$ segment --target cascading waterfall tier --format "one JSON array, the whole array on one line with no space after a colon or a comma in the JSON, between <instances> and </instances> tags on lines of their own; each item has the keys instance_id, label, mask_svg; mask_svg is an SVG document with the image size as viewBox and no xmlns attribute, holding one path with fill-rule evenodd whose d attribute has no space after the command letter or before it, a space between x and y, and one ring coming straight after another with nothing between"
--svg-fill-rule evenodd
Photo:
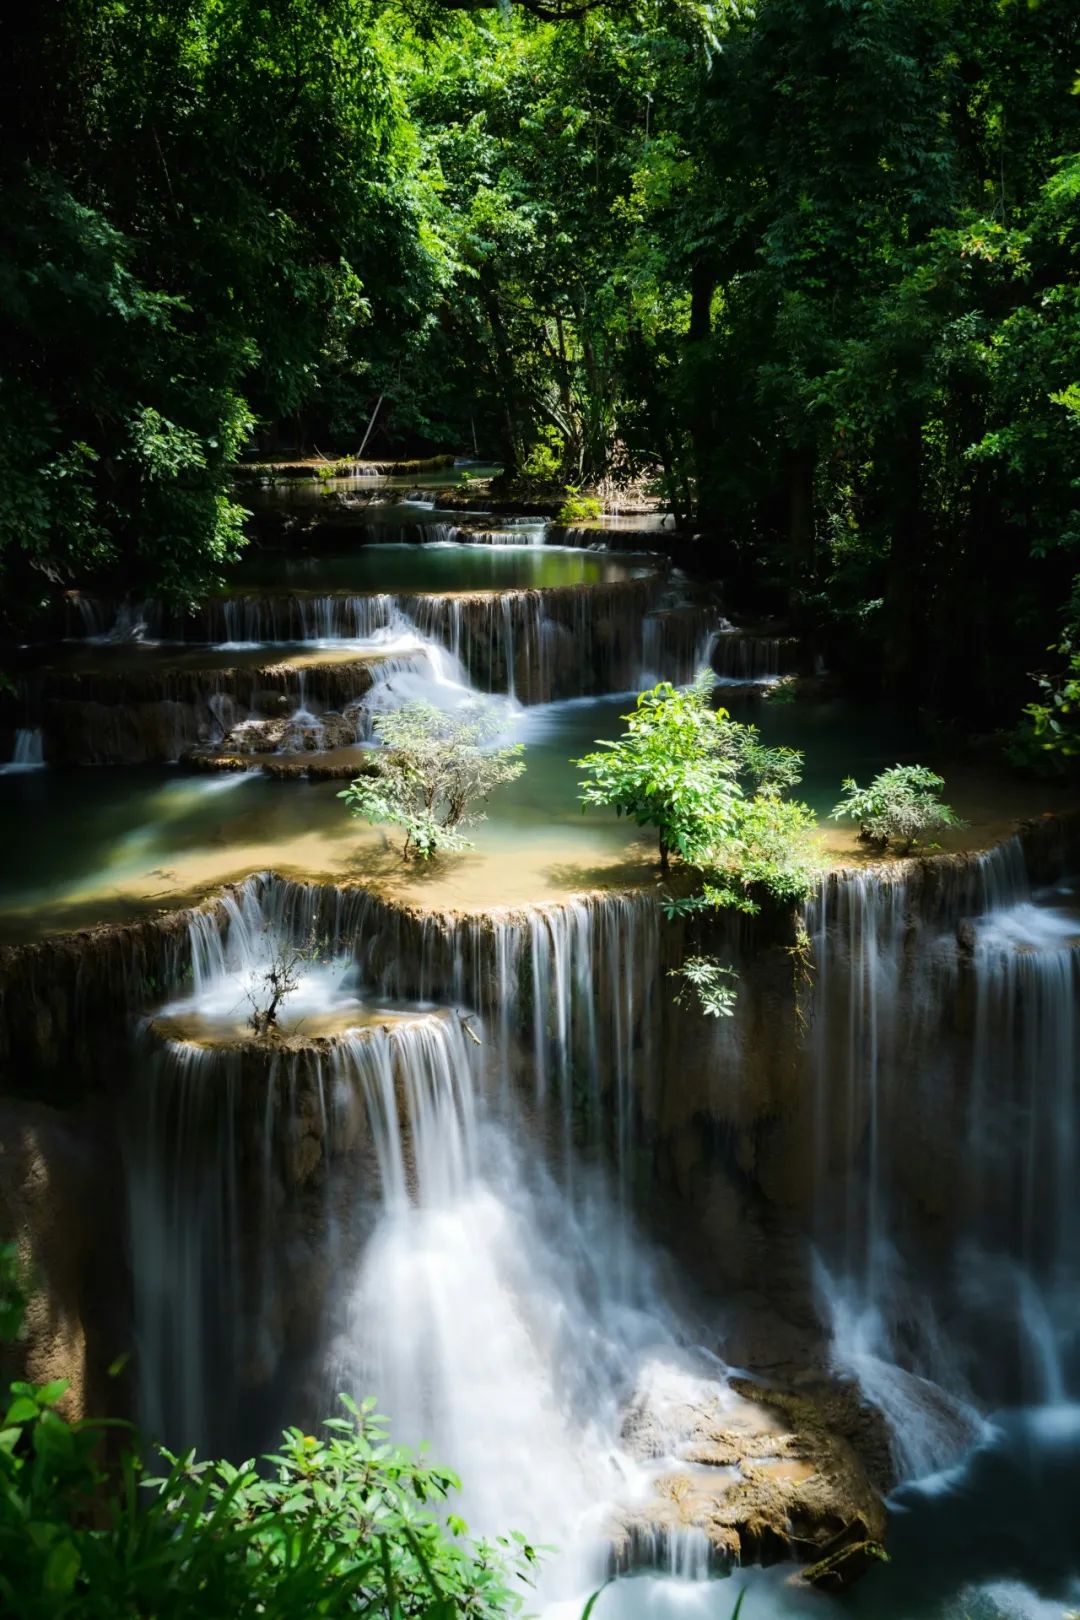
<instances>
[{"instance_id":1,"label":"cascading waterfall tier","mask_svg":"<svg viewBox=\"0 0 1080 1620\"><path fill-rule=\"evenodd\" d=\"M459 1086L469 1058L463 1031L454 1016L389 1011L330 1037L194 1040L181 1035L191 1010L176 1006L144 1033L145 1055L131 1100L127 1155L135 1337L139 1360L141 1416L149 1432L205 1447L240 1446L265 1437L260 1425L280 1379L291 1377L299 1389L319 1346L314 1335L334 1281L336 1233L345 1245L356 1213L351 1207L353 1178L376 1173L375 1141L398 1140L424 1095ZM336 1173L351 1155L362 1162L347 1181Z\"/></svg>"},{"instance_id":2,"label":"cascading waterfall tier","mask_svg":"<svg viewBox=\"0 0 1080 1620\"><path fill-rule=\"evenodd\" d=\"M242 886L191 921L191 992L153 1018L142 1034L153 1056L137 1082L128 1143L132 1261L145 1420L164 1432L211 1433L243 1448L283 1402L328 1406L333 1388L377 1391L405 1440L430 1439L465 1475L465 1509L481 1530L512 1522L561 1542L551 1593L587 1590L608 1568L657 1564L685 1575L747 1557L812 1556L841 1521L879 1535L881 1508L842 1443L808 1434L729 1389L716 1362L679 1346L676 1325L633 1226L623 1169L656 1062L658 909L652 897L594 896L532 911L463 919L394 912L366 898L266 878ZM273 965L299 940L318 947L271 1040L244 1033L244 1019ZM410 961L431 993L454 1003L435 1011L388 1001ZM715 1460L738 1444L746 1466ZM601 1062L613 1053L613 1084L601 1083Z\"/></svg>"},{"instance_id":3,"label":"cascading waterfall tier","mask_svg":"<svg viewBox=\"0 0 1080 1620\"><path fill-rule=\"evenodd\" d=\"M57 668L27 678L23 702L41 718L41 731L51 761L62 764L106 764L177 760L190 749L216 745L256 717L273 730L276 744L299 748L325 745L326 736L304 737L303 722L315 728L326 711L336 718L333 742L355 742L364 730L358 707L375 680L388 678L388 668L426 669L424 650L417 645L411 656L393 658L393 650L374 647L339 650L320 659L304 653L275 660L269 648L258 658L238 653L208 656L203 668L189 654L185 661L141 653L138 666L88 668L69 673Z\"/></svg>"},{"instance_id":4,"label":"cascading waterfall tier","mask_svg":"<svg viewBox=\"0 0 1080 1620\"><path fill-rule=\"evenodd\" d=\"M45 766L43 731L40 727L19 727L14 730L11 761L0 764L0 774L20 774L41 769Z\"/></svg>"},{"instance_id":5,"label":"cascading waterfall tier","mask_svg":"<svg viewBox=\"0 0 1080 1620\"><path fill-rule=\"evenodd\" d=\"M214 645L254 645L369 641L383 632L411 632L442 647L460 661L478 690L508 694L527 704L632 688L645 669L675 680L688 680L706 658L716 614L706 607L658 611L668 591L663 575L655 572L615 582L500 591L327 594L309 591L238 594L209 600L193 618L177 619L153 601L118 608L77 597L78 628L99 640L119 635L132 624L149 640L188 640Z\"/></svg>"},{"instance_id":6,"label":"cascading waterfall tier","mask_svg":"<svg viewBox=\"0 0 1080 1620\"><path fill-rule=\"evenodd\" d=\"M851 1366L894 1423L900 1471L921 1473L956 1454L975 1427L968 1399L1061 1402L1080 1376L1080 1236L1075 1191L1080 1161L1076 1011L1080 984L1080 905L1069 886L1033 892L1019 839L955 868L913 907L911 894L890 875L866 874L826 885L810 917L818 966L814 1036L808 1054L815 1088L816 1218L822 1292L834 1323L837 1357Z\"/></svg>"},{"instance_id":7,"label":"cascading waterfall tier","mask_svg":"<svg viewBox=\"0 0 1080 1620\"><path fill-rule=\"evenodd\" d=\"M814 973L804 981L781 923L724 919L710 945L741 973L735 1017L716 1024L673 1009L663 976L685 947L651 895L592 895L527 910L459 915L400 908L357 889L256 877L191 915L100 933L108 977L91 968L93 936L7 955L9 997L33 970L59 1005L81 984L83 1040L92 1039L91 1013L180 993L188 972L195 1002L264 962L267 938L317 942L345 1027L310 1024L244 1059L251 1040L157 1022L150 1033L168 1126L140 1125L144 1158L173 1151L181 1120L240 1147L179 1153L178 1164L210 1163L204 1229L216 1247L234 1183L245 1185L239 1253L281 1248L273 1279L246 1265L244 1322L261 1327L237 1358L251 1430L270 1423L284 1387L325 1410L334 1378L356 1387L395 1362L392 1339L364 1338L357 1328L376 1287L438 1232L447 1201L426 1203L413 1139L421 1107L395 1078L400 1143L377 1131L368 1082L340 1077L347 1050L397 1047L431 1019L469 1091L444 1094L468 1148L451 1178L452 1232L502 1286L521 1231L548 1231L549 1253L599 1256L614 1310L657 1314L633 1230L634 1219L657 1220L712 1282L751 1286L771 1299L769 1347L783 1343L784 1320L803 1321L816 1288L836 1360L895 1426L895 1471L906 1474L954 1455L980 1431L976 1406L1011 1396L1058 1402L1075 1386L1075 1242L1069 1193L1074 1173L1076 906L1067 884L1038 888L1070 866L1068 827L1044 822L988 855L930 859L830 875L807 913ZM648 1511L623 1517L622 1559L689 1557L681 1529ZM420 1350L400 1349L422 1392L402 1416L407 1430L449 1410L437 1384L420 1380ZM302 1272L320 1303L318 1333L298 1344L288 1302ZM413 1345L429 1342L431 1321L454 1322L453 1297L414 1299ZM160 1344L181 1307L150 1299L140 1333ZM617 1387L629 1401L641 1366L616 1334ZM547 1359L537 1389L565 1386L565 1359ZM738 1314L729 1320L726 1354L745 1363ZM595 1432L621 1448L628 1444L610 1412ZM526 1202L509 1213L492 1194L517 1186ZM451 1120L435 1110L432 1140L452 1138ZM202 1388L174 1366L165 1383ZM191 1276L194 1262L176 1254L171 1273ZM694 1474L684 1500L701 1502Z\"/></svg>"},{"instance_id":8,"label":"cascading waterfall tier","mask_svg":"<svg viewBox=\"0 0 1080 1620\"><path fill-rule=\"evenodd\" d=\"M360 742L370 730L370 716L392 692L420 693L443 705L476 690L529 705L632 689L661 677L686 682L709 657L717 614L709 607L671 606L664 576L652 572L615 582L519 590L405 594L282 592L212 598L193 619L177 619L153 602L113 608L81 596L74 601L86 639L50 664L30 668L22 683L19 712L39 721L49 758L60 763L136 763L213 749L230 755L323 751Z\"/></svg>"}]
</instances>

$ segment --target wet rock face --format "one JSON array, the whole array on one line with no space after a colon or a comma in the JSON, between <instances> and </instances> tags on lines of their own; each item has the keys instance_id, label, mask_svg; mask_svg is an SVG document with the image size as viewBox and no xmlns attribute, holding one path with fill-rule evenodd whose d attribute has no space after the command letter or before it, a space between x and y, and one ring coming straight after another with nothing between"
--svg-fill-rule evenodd
<instances>
[{"instance_id":1,"label":"wet rock face","mask_svg":"<svg viewBox=\"0 0 1080 1620\"><path fill-rule=\"evenodd\" d=\"M105 1366L127 1343L123 1324L126 1290L119 1256L122 1251L116 1173L108 1131L99 1112L84 1110L72 1117L35 1103L0 1100L0 1242L14 1242L29 1294L21 1338L11 1345L0 1345L0 1376L44 1383L63 1378L70 1386L60 1406L65 1416L110 1415L124 1396L121 1384L105 1377Z\"/></svg>"},{"instance_id":2,"label":"wet rock face","mask_svg":"<svg viewBox=\"0 0 1080 1620\"><path fill-rule=\"evenodd\" d=\"M847 1437L829 1421L829 1401L835 1409L853 1402L849 1392L829 1390L797 1395L743 1381L728 1387L690 1376L658 1378L637 1393L626 1414L622 1436L633 1456L656 1466L652 1496L639 1508L623 1515L613 1532L613 1560L618 1570L656 1564L727 1568L734 1562L818 1561L835 1548L878 1545L885 1534L885 1506ZM857 1559L838 1562L837 1588L861 1573Z\"/></svg>"},{"instance_id":3,"label":"wet rock face","mask_svg":"<svg viewBox=\"0 0 1080 1620\"><path fill-rule=\"evenodd\" d=\"M265 719L254 718L244 720L227 731L214 751L218 755L302 754L319 752L354 745L363 733L364 713L362 704L358 702L346 706L342 712L330 710L317 716L307 712Z\"/></svg>"},{"instance_id":4,"label":"wet rock face","mask_svg":"<svg viewBox=\"0 0 1080 1620\"><path fill-rule=\"evenodd\" d=\"M341 741L356 742L358 705L372 683L372 666L363 659L311 661L302 668L293 662L220 668L174 667L159 659L138 670L47 671L28 680L22 703L40 719L46 756L54 764L131 764L178 760L189 751L245 735L244 728L252 725L252 737L278 738L267 747L301 750L337 746ZM330 741L320 741L323 709ZM241 744L230 740L234 752Z\"/></svg>"}]
</instances>

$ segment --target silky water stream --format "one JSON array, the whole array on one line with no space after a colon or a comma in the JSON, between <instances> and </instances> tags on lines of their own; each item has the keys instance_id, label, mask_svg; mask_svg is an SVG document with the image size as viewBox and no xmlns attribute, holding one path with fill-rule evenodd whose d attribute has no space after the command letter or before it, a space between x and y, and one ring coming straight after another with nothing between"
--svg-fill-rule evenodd
<instances>
[{"instance_id":1,"label":"silky water stream","mask_svg":"<svg viewBox=\"0 0 1080 1620\"><path fill-rule=\"evenodd\" d=\"M647 1247L636 1238L618 1171L638 1088L649 1083L656 1009L640 964L656 960L657 910L647 901L578 902L469 924L420 926L420 960L403 962L378 907L352 896L331 920L318 890L271 881L251 883L225 903L226 925L202 915L193 923L191 993L164 1008L141 1032L151 1067L126 1145L142 1415L152 1431L236 1449L297 1393L329 1411L334 1390L375 1391L399 1438L452 1459L465 1484L460 1509L479 1533L514 1528L560 1549L542 1575L542 1600L583 1595L606 1576L614 1518L645 1499L664 1459L633 1458L621 1438L622 1409L634 1390L696 1384L733 1407L713 1359L685 1344ZM306 969L282 1016L276 1050L264 1057L244 1032L253 993L284 942L330 930L332 954ZM680 1537L662 1555L687 1572L707 1561L694 1535ZM601 1102L612 1085L616 1172L609 1176ZM473 1006L481 960L496 970ZM532 1040L522 1041L520 1009L534 1013ZM300 1345L295 1330L304 1315L315 1331Z\"/></svg>"},{"instance_id":2,"label":"silky water stream","mask_svg":"<svg viewBox=\"0 0 1080 1620\"><path fill-rule=\"evenodd\" d=\"M462 1511L478 1534L517 1529L549 1545L533 1607L572 1620L612 1567L625 1574L601 1595L596 1620L701 1612L722 1619L748 1584L747 1620L823 1613L832 1601L791 1581L792 1564L711 1579L722 1562L697 1523L656 1508L658 1481L676 1465L691 1472L684 1414L736 1431L758 1410L728 1383L726 1250L739 1248L743 1213L760 1220L757 1285L782 1312L800 1292L817 1307L811 1355L885 1417L892 1457L891 1564L874 1570L842 1601L866 1620L1049 1620L1080 1599L1080 1318L1076 1004L1080 910L1066 882L1034 888L1020 843L950 866L832 875L807 910L814 978L804 1031L794 1031L790 1004L758 991L752 938L728 940L742 978L734 1026L685 1045L667 981L666 927L652 891L568 896L627 850L601 825L596 849L570 842L564 823L580 824L569 758L615 727L625 689L662 674L686 680L706 656L732 687L776 680L792 651L781 639L741 637L712 611L686 611L676 588L606 562L547 559L543 586L453 593L450 545L380 592L377 558L323 586L321 567L210 603L192 633L221 653L301 654L285 688L297 724L316 729L325 709L304 686L304 658L350 651L378 662L355 733L363 741L378 710L419 695L449 708L483 692L498 701L533 762L476 839L502 905L460 912L396 908L368 893L330 835L336 785L250 776L150 779L121 815L99 785L80 795L80 840L88 841L86 802L101 798L94 870L136 877L139 904L239 876L243 880L190 921L190 979L173 974L165 1004L141 1023L123 1144L140 1417L150 1433L206 1451L247 1454L272 1442L280 1424L328 1415L338 1391L375 1395L401 1441L425 1442L464 1479ZM5 792L44 813L50 738L29 724L14 738ZM671 1120L716 1158L732 1148L737 1196L711 1199L683 1176ZM269 969L295 946L307 951L271 1042L254 1041L248 1021ZM82 608L89 636L111 638L134 669L137 639L170 633L152 610ZM22 893L22 912L56 898L69 925L83 919L85 851L55 836L72 864L57 895ZM319 884L249 876L256 858L326 878ZM469 576L518 580L512 544ZM707 1469L718 1492L741 1471L731 1460ZM517 870L551 836L544 874ZM661 1180L666 1218L652 1223L652 1193Z\"/></svg>"},{"instance_id":3,"label":"silky water stream","mask_svg":"<svg viewBox=\"0 0 1080 1620\"><path fill-rule=\"evenodd\" d=\"M255 879L192 926L193 986L144 1029L154 1076L128 1146L143 1412L166 1433L252 1443L299 1402L327 1412L336 1390L375 1392L401 1440L426 1441L464 1477L463 1512L477 1531L516 1528L559 1549L546 1560L536 1603L568 1617L607 1573L621 1523L643 1511L666 1460L629 1444L625 1413L639 1401L738 1404L665 1257L640 1234L634 1210L642 1121L680 1079L667 1066L659 911L652 899L611 896L476 917L397 917L365 895ZM814 1191L804 1237L834 1364L887 1419L894 1456L890 1565L866 1577L845 1601L852 1613L879 1617L1057 1615L1076 1597L1080 1421L1077 1417L1075 1015L1080 918L1068 884L1033 891L1019 844L962 864L935 888L876 873L828 879L808 915L817 966L814 1014L802 1057ZM747 1581L755 1615L818 1613L829 1600L789 1584L786 1570L740 1571L716 1585L704 1535L659 1533L630 1559L644 1569L603 1594L601 1613L726 1612ZM243 1031L248 990L283 939L322 938L324 959L306 969L272 1057L255 1060Z\"/></svg>"}]
</instances>

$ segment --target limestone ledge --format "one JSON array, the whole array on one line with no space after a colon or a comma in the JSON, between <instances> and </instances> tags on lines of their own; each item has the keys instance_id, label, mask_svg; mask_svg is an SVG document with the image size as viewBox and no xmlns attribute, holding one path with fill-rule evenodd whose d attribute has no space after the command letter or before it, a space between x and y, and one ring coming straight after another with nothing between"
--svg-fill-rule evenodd
<instances>
[{"instance_id":1,"label":"limestone ledge","mask_svg":"<svg viewBox=\"0 0 1080 1620\"><path fill-rule=\"evenodd\" d=\"M231 734L253 715L278 725L281 738L299 701L327 708L338 719L369 691L380 657L306 656L274 662L224 664L219 660L200 669L197 662L147 658L144 667L128 664L118 668L45 670L28 678L20 704L40 720L46 757L51 764L107 764L173 760L190 749ZM349 729L350 741L356 738L355 720Z\"/></svg>"},{"instance_id":2,"label":"limestone ledge","mask_svg":"<svg viewBox=\"0 0 1080 1620\"><path fill-rule=\"evenodd\" d=\"M73 1074L86 1030L129 1018L174 995L190 962L188 923L196 913L211 914L225 926L224 895L238 888L229 884L222 890L140 920L111 923L0 947L0 1058L8 1091L23 1089L21 1075L74 1051ZM595 891L552 902L471 912L430 909L421 902L391 899L364 883L303 883L263 872L245 883L277 883L287 891L287 905L317 915L322 932L346 947L365 928L378 935L374 960L394 970L393 991L404 996L443 988L452 999L474 995L477 1012L488 1013L494 981L492 947L499 929L572 908L657 907L654 890ZM705 1094L734 1126L777 1109L776 1075L784 1076L782 1093L790 1094L795 1056L804 1033L799 1024L790 918L765 916L747 920L726 914L717 919L712 937L694 946L728 953L753 994L743 994L741 1017L721 1023L689 1016L676 1021L683 1032L669 1057L688 1066L686 1073L706 1072L741 1043L754 1049L756 1071L775 1071L769 1083ZM986 877L986 851L834 866L824 879L824 893L835 897L869 881L903 886L910 916L938 925L974 904ZM1015 832L1034 882L1048 881L1080 855L1080 811L1019 823ZM637 964L643 981L653 984L682 957L682 927L661 929L658 960ZM701 1109L692 1085L684 1083L662 1103L653 1127L661 1130ZM341 776L356 774L353 757L341 757ZM233 760L201 759L206 768L229 768ZM747 1113L746 1094L757 1097Z\"/></svg>"},{"instance_id":3,"label":"limestone ledge","mask_svg":"<svg viewBox=\"0 0 1080 1620\"><path fill-rule=\"evenodd\" d=\"M634 1396L624 1417L623 1437L632 1455L658 1466L651 1499L618 1517L612 1532L612 1565L617 1572L658 1565L670 1568L691 1561L720 1572L734 1565L794 1561L811 1566L802 1573L830 1590L841 1590L863 1572L870 1557L882 1556L887 1522L884 1503L851 1439L857 1434L864 1455L889 1446L882 1418L864 1405L853 1385L818 1378L796 1391L737 1376L724 1385L697 1382L672 1389L648 1388ZM814 1570L824 1560L831 1560L829 1576L823 1580Z\"/></svg>"}]
</instances>

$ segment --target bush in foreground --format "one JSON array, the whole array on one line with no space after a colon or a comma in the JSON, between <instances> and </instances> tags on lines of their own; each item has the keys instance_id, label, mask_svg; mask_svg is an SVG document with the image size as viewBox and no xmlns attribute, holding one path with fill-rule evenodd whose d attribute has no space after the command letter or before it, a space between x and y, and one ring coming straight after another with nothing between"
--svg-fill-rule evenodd
<instances>
[{"instance_id":1,"label":"bush in foreground","mask_svg":"<svg viewBox=\"0 0 1080 1620\"><path fill-rule=\"evenodd\" d=\"M328 1420L321 1438L288 1428L277 1454L238 1466L160 1452L164 1473L150 1478L130 1426L64 1419L57 1408L68 1386L60 1380L44 1386L12 1383L0 1429L0 1613L24 1620L334 1620L501 1620L521 1609L520 1585L529 1580L537 1552L519 1535L491 1544L469 1539L466 1525L445 1508L459 1482L453 1474L392 1443L371 1399L358 1405L342 1396L346 1416ZM10 1339L16 1331L23 1306L12 1248L0 1249L0 1334ZM119 1461L106 1467L107 1434L119 1427L123 1438Z\"/></svg>"}]
</instances>

